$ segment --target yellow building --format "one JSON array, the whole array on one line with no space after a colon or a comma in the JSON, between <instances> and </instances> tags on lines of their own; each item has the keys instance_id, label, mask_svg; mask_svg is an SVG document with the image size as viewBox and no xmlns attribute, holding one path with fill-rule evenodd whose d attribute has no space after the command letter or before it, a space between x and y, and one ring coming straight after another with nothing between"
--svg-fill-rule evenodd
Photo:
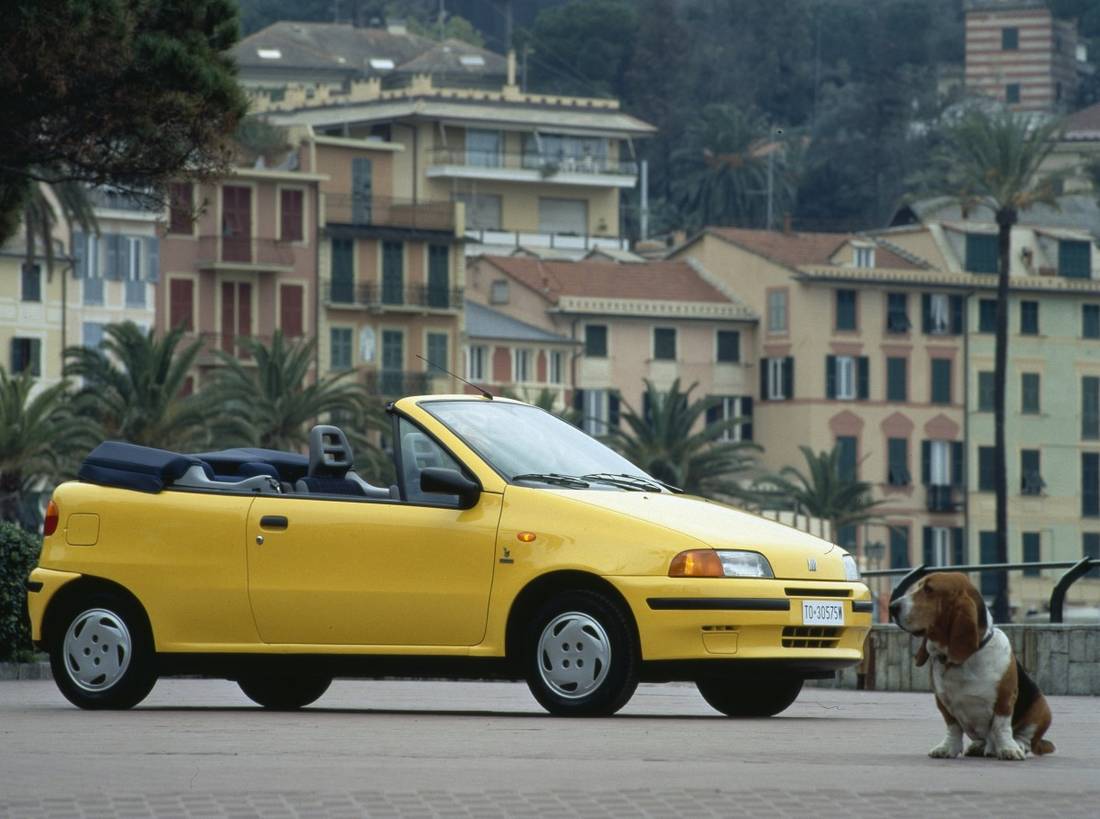
<instances>
[{"instance_id":1,"label":"yellow building","mask_svg":"<svg viewBox=\"0 0 1100 819\"><path fill-rule=\"evenodd\" d=\"M10 375L26 371L40 379L42 384L49 385L60 380L62 372L62 349L71 339L64 339L64 297L71 260L66 251L66 243L54 235L54 267L51 276L44 258L44 246L40 240L36 241L36 263L27 266L25 234L22 230L0 248L0 347L3 351L2 364Z\"/></svg>"}]
</instances>

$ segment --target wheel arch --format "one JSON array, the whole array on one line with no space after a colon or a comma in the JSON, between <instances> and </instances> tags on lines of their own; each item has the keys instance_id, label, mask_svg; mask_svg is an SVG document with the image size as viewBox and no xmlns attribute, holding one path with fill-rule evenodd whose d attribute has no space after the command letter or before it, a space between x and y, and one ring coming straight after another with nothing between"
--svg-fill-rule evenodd
<instances>
[{"instance_id":1,"label":"wheel arch","mask_svg":"<svg viewBox=\"0 0 1100 819\"><path fill-rule=\"evenodd\" d=\"M128 589L117 582L94 576L83 575L60 588L49 602L43 616L41 645L49 647L56 634L57 618L76 598L99 592L107 592L115 594L128 601L142 620L147 632L153 640L154 648L156 643L151 621L145 608L139 599Z\"/></svg>"},{"instance_id":2,"label":"wheel arch","mask_svg":"<svg viewBox=\"0 0 1100 819\"><path fill-rule=\"evenodd\" d=\"M540 606L557 594L569 591L588 591L600 593L621 610L629 626L632 638L640 654L640 640L636 619L626 599L614 585L599 575L580 570L561 570L541 575L528 582L516 597L510 609L506 624L505 641L505 656L512 665L519 662L521 647L525 624Z\"/></svg>"}]
</instances>

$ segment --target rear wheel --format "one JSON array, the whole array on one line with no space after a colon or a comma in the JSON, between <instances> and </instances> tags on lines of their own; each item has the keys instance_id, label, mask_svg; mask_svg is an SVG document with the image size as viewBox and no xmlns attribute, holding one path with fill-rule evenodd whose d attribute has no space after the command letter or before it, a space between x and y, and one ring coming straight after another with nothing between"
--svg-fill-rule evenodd
<instances>
[{"instance_id":1,"label":"rear wheel","mask_svg":"<svg viewBox=\"0 0 1100 819\"><path fill-rule=\"evenodd\" d=\"M589 591L571 591L556 596L540 609L530 623L524 644L526 678L531 692L541 705L552 714L562 716L603 716L613 714L625 705L637 688L639 671L639 653L630 623L621 608L602 594Z\"/></svg>"},{"instance_id":2,"label":"rear wheel","mask_svg":"<svg viewBox=\"0 0 1100 819\"><path fill-rule=\"evenodd\" d=\"M697 681L698 690L709 705L728 717L770 717L782 712L795 701L803 686L803 679L791 676L745 677L716 676L702 678Z\"/></svg>"},{"instance_id":3,"label":"rear wheel","mask_svg":"<svg viewBox=\"0 0 1100 819\"><path fill-rule=\"evenodd\" d=\"M271 710L295 710L310 704L320 698L330 686L332 678L324 675L306 674L257 674L239 678L238 683L244 694L258 704Z\"/></svg>"},{"instance_id":4,"label":"rear wheel","mask_svg":"<svg viewBox=\"0 0 1100 819\"><path fill-rule=\"evenodd\" d=\"M116 592L102 591L81 596L70 601L51 619L50 638L50 659L53 676L61 692L70 702L84 709L126 709L135 706L148 695L157 678L153 640L145 615L133 601Z\"/></svg>"}]
</instances>

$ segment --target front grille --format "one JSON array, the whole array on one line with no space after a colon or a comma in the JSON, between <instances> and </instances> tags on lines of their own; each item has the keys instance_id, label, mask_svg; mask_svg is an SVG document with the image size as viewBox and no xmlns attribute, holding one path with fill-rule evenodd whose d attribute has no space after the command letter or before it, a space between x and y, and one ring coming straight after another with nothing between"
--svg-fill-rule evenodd
<instances>
[{"instance_id":1,"label":"front grille","mask_svg":"<svg viewBox=\"0 0 1100 819\"><path fill-rule=\"evenodd\" d=\"M786 587L785 592L788 596L803 597L849 597L852 593L850 589L822 589L806 588Z\"/></svg>"},{"instance_id":2,"label":"front grille","mask_svg":"<svg viewBox=\"0 0 1100 819\"><path fill-rule=\"evenodd\" d=\"M843 629L839 627L819 626L788 626L783 628L782 635L782 646L786 648L835 648L839 641Z\"/></svg>"}]
</instances>

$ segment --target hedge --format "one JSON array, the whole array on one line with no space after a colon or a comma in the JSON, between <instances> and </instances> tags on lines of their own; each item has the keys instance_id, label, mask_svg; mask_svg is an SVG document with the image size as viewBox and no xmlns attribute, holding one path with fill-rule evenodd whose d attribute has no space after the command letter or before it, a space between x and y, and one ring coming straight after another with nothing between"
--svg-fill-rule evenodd
<instances>
[{"instance_id":1,"label":"hedge","mask_svg":"<svg viewBox=\"0 0 1100 819\"><path fill-rule=\"evenodd\" d=\"M29 533L17 525L7 522L0 522L0 661L20 661L30 659L33 653L26 602L26 579L38 560L41 543L40 537Z\"/></svg>"}]
</instances>

